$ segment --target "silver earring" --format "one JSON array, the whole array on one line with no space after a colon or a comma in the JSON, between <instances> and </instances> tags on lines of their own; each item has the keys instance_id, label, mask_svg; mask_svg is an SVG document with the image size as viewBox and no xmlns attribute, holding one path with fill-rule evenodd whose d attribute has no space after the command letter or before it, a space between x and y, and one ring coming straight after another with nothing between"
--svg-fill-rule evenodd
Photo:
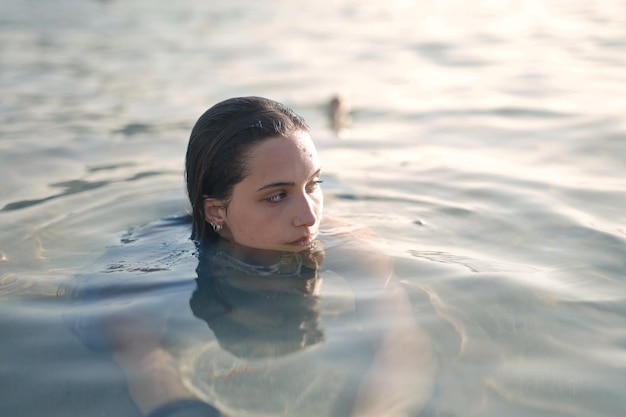
<instances>
[{"instance_id":1,"label":"silver earring","mask_svg":"<svg viewBox=\"0 0 626 417\"><path fill-rule=\"evenodd\" d=\"M211 223L211 224L213 228L216 233L220 233L220 230L221 232L223 226L220 224L215 224Z\"/></svg>"}]
</instances>

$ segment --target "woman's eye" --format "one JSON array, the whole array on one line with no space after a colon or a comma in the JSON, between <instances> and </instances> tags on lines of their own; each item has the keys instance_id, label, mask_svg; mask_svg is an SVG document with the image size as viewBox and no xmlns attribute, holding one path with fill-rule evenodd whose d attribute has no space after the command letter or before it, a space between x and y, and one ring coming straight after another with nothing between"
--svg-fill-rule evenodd
<instances>
[{"instance_id":1,"label":"woman's eye","mask_svg":"<svg viewBox=\"0 0 626 417\"><path fill-rule=\"evenodd\" d=\"M323 181L321 180L315 180L311 182L308 187L307 187L310 192L318 189L321 183L323 183Z\"/></svg>"},{"instance_id":2,"label":"woman's eye","mask_svg":"<svg viewBox=\"0 0 626 417\"><path fill-rule=\"evenodd\" d=\"M280 201L286 197L286 193L282 192L275 194L267 198L267 201L272 202L276 202Z\"/></svg>"}]
</instances>

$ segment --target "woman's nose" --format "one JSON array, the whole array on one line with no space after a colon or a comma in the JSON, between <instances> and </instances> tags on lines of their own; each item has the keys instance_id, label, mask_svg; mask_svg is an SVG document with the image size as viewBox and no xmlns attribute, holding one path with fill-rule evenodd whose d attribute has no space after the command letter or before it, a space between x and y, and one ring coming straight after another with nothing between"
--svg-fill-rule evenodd
<instances>
[{"instance_id":1,"label":"woman's nose","mask_svg":"<svg viewBox=\"0 0 626 417\"><path fill-rule=\"evenodd\" d=\"M319 210L318 211L319 202L314 197L307 195L300 197L295 218L295 226L312 226L316 224Z\"/></svg>"}]
</instances>

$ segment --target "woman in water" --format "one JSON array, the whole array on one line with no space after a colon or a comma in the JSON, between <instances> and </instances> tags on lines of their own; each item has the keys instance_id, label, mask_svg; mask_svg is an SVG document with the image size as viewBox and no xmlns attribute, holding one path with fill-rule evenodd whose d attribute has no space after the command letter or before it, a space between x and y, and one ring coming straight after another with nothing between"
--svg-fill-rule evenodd
<instances>
[{"instance_id":1,"label":"woman in water","mask_svg":"<svg viewBox=\"0 0 626 417\"><path fill-rule=\"evenodd\" d=\"M186 156L186 183L191 206L191 227L198 258L196 286L190 304L194 315L208 324L219 343L219 347L187 349L197 356L209 357L206 367L196 370L199 360L182 368L175 353L165 347L167 340L180 341L181 336L164 337L163 322L151 313L117 314L104 325L116 359L127 375L129 392L142 413L152 417L240 415L324 416L405 416L418 410L430 395L433 368L428 340L413 320L406 294L394 277L390 259L376 247L381 243L372 233L322 218L321 163L305 122L290 109L274 101L257 97L243 97L222 101L205 112L192 129Z\"/></svg>"}]
</instances>

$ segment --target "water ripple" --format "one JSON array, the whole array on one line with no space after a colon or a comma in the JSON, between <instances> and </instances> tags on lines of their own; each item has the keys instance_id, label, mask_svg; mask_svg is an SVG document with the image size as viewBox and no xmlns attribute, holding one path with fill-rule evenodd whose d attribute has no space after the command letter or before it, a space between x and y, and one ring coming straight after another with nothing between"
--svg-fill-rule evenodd
<instances>
[{"instance_id":1,"label":"water ripple","mask_svg":"<svg viewBox=\"0 0 626 417\"><path fill-rule=\"evenodd\" d=\"M44 203L51 200L70 195L79 193L90 190L96 189L104 186L110 183L109 181L101 181L91 182L80 180L74 180L70 181L52 184L51 185L52 187L65 189L61 192L44 198L31 200L22 200L6 204L0 211L11 211L25 208Z\"/></svg>"}]
</instances>

